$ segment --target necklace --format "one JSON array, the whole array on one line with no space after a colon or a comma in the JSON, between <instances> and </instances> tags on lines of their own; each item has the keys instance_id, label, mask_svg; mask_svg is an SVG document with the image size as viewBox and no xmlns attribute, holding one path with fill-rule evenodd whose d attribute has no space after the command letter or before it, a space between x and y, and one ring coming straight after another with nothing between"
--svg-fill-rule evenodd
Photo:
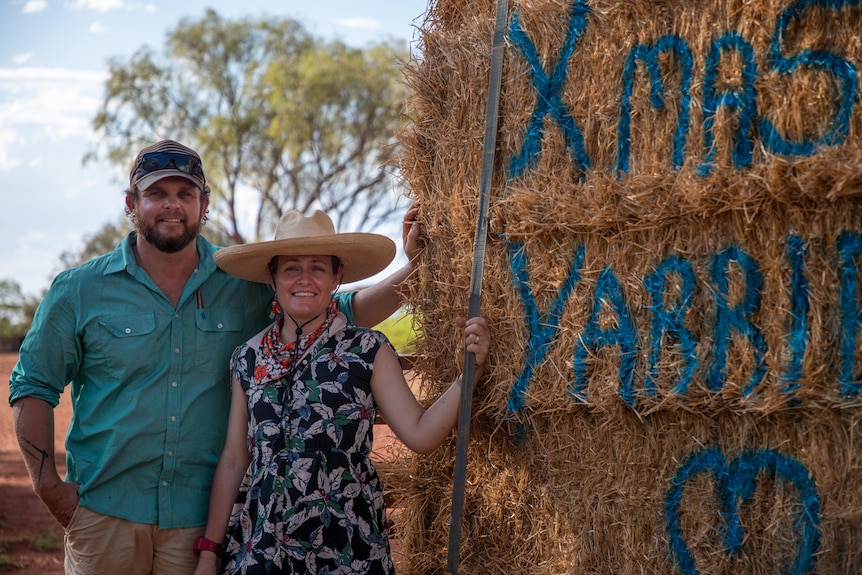
<instances>
[{"instance_id":1,"label":"necklace","mask_svg":"<svg viewBox=\"0 0 862 575\"><path fill-rule=\"evenodd\" d=\"M290 351L290 363L295 365L300 356L301 357L305 350L301 344L302 331L305 326L319 318L329 308L327 308L312 318L300 325L290 314L285 311L284 314L289 317L296 327L295 332L296 339L292 348ZM306 345L316 340L322 329L326 327L327 322L324 322L316 332L308 335L310 336L306 338Z\"/></svg>"}]
</instances>

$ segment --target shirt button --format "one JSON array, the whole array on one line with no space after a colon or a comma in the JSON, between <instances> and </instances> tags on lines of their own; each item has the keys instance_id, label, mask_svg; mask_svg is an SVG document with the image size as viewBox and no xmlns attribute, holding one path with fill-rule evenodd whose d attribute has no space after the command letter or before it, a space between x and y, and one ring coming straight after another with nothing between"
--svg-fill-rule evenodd
<instances>
[{"instance_id":1,"label":"shirt button","mask_svg":"<svg viewBox=\"0 0 862 575\"><path fill-rule=\"evenodd\" d=\"M178 354L180 353L180 348L175 348L174 352Z\"/></svg>"},{"instance_id":2,"label":"shirt button","mask_svg":"<svg viewBox=\"0 0 862 575\"><path fill-rule=\"evenodd\" d=\"M163 480L162 485L166 487L168 484L168 482L164 481Z\"/></svg>"},{"instance_id":3,"label":"shirt button","mask_svg":"<svg viewBox=\"0 0 862 575\"><path fill-rule=\"evenodd\" d=\"M172 416L171 419L171 421L175 422L176 420L176 416Z\"/></svg>"},{"instance_id":4,"label":"shirt button","mask_svg":"<svg viewBox=\"0 0 862 575\"><path fill-rule=\"evenodd\" d=\"M220 329L224 328L223 327L223 325L224 324L221 323L217 324L217 327Z\"/></svg>"},{"instance_id":5,"label":"shirt button","mask_svg":"<svg viewBox=\"0 0 862 575\"><path fill-rule=\"evenodd\" d=\"M175 381L173 382L171 382L172 387L177 387L177 382Z\"/></svg>"},{"instance_id":6,"label":"shirt button","mask_svg":"<svg viewBox=\"0 0 862 575\"><path fill-rule=\"evenodd\" d=\"M127 334L131 333L131 329L129 328L125 328L125 333Z\"/></svg>"},{"instance_id":7,"label":"shirt button","mask_svg":"<svg viewBox=\"0 0 862 575\"><path fill-rule=\"evenodd\" d=\"M170 457L174 456L173 455L173 452L171 451L170 451L166 454Z\"/></svg>"}]
</instances>

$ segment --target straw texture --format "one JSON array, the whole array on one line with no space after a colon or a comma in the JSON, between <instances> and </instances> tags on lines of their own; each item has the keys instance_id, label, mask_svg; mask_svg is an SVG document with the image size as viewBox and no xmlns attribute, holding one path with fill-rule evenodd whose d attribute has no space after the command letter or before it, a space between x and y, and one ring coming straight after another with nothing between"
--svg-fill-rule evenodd
<instances>
[{"instance_id":1,"label":"straw texture","mask_svg":"<svg viewBox=\"0 0 862 575\"><path fill-rule=\"evenodd\" d=\"M495 338L486 379L476 391L460 556L462 574L775 573L859 573L862 566L862 440L858 431L862 404L862 110L858 101L862 52L862 9L858 2L753 0L585 2L537 1L511 2L482 304ZM406 149L399 162L420 211L427 248L407 296L423 320L417 368L426 400L438 395L458 373L463 361L452 317L466 313L475 229L494 1L435 1L420 32L421 58L409 67L411 121L398 136ZM401 574L442 573L445 568L455 437L429 457L401 458L383 477L400 508L395 528L402 543Z\"/></svg>"}]
</instances>

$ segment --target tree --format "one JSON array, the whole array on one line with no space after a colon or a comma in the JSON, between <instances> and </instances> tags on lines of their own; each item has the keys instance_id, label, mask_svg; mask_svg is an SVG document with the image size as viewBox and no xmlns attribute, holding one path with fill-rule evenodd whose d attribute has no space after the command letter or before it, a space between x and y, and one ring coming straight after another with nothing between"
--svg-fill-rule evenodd
<instances>
[{"instance_id":1,"label":"tree","mask_svg":"<svg viewBox=\"0 0 862 575\"><path fill-rule=\"evenodd\" d=\"M59 257L59 270L69 269L80 265L89 260L109 252L128 234L131 228L129 221L124 218L115 223L107 222L96 232L84 236L81 247L76 250L64 250ZM201 233L215 245L225 245L229 240L210 227L205 225Z\"/></svg>"},{"instance_id":2,"label":"tree","mask_svg":"<svg viewBox=\"0 0 862 575\"><path fill-rule=\"evenodd\" d=\"M39 299L24 295L18 282L8 279L1 279L0 284L0 339L13 339L23 337L26 333L32 321Z\"/></svg>"},{"instance_id":3,"label":"tree","mask_svg":"<svg viewBox=\"0 0 862 575\"><path fill-rule=\"evenodd\" d=\"M59 257L60 270L64 270L75 267L91 259L111 251L124 237L130 229L129 223L125 218L116 223L109 222L103 225L101 229L91 234L85 235L82 241L82 247L78 250L64 250Z\"/></svg>"},{"instance_id":4,"label":"tree","mask_svg":"<svg viewBox=\"0 0 862 575\"><path fill-rule=\"evenodd\" d=\"M393 220L396 208L392 191L400 180L389 162L396 150L395 136L406 91L399 62L408 57L403 45L387 41L364 49L352 49L337 41L324 42L311 37L299 22L286 18L226 20L210 9L200 20L183 19L168 35L163 58L144 46L126 61L112 59L102 105L92 125L103 138L99 147L88 154L85 161L102 156L125 168L135 150L154 140L169 137L193 146L203 157L212 194L210 221L215 230L235 243L268 237L283 210L293 207L305 211L313 207L329 212L338 227L348 220L352 229L373 229ZM243 222L250 221L249 232Z\"/></svg>"}]
</instances>

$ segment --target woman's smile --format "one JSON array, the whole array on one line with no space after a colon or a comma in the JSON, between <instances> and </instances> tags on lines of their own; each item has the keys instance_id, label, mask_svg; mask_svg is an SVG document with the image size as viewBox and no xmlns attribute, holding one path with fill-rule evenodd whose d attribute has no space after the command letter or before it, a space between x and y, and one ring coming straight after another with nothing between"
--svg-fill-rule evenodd
<instances>
[{"instance_id":1,"label":"woman's smile","mask_svg":"<svg viewBox=\"0 0 862 575\"><path fill-rule=\"evenodd\" d=\"M325 318L324 313L339 282L339 269L335 265L331 256L304 255L302 256L282 256L277 259L272 277L276 295L283 310L289 319L285 323L285 337L293 337L293 323L303 327L304 334L314 330Z\"/></svg>"}]
</instances>

